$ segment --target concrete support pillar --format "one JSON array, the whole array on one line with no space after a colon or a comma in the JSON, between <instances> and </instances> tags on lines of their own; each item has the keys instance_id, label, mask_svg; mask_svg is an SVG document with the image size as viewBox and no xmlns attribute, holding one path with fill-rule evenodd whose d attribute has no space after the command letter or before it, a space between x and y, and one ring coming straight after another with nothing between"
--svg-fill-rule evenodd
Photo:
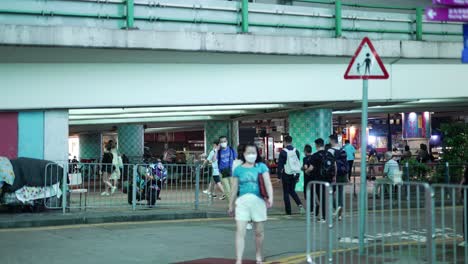
<instances>
[{"instance_id":1,"label":"concrete support pillar","mask_svg":"<svg viewBox=\"0 0 468 264\"><path fill-rule=\"evenodd\" d=\"M92 134L82 134L79 136L80 154L80 159L93 159L97 162L99 161L102 155L101 151L102 141L102 137L100 133L94 133Z\"/></svg>"},{"instance_id":2,"label":"concrete support pillar","mask_svg":"<svg viewBox=\"0 0 468 264\"><path fill-rule=\"evenodd\" d=\"M14 160L18 155L18 112L0 112L0 156L4 156Z\"/></svg>"},{"instance_id":3,"label":"concrete support pillar","mask_svg":"<svg viewBox=\"0 0 468 264\"><path fill-rule=\"evenodd\" d=\"M143 125L122 125L118 127L118 149L121 154L125 154L129 159L133 163L138 162L142 162L143 157L144 153L144 129Z\"/></svg>"},{"instance_id":4,"label":"concrete support pillar","mask_svg":"<svg viewBox=\"0 0 468 264\"><path fill-rule=\"evenodd\" d=\"M314 142L317 138L321 138L327 141L329 136L332 132L332 111L329 109L315 109L311 110L296 111L289 113L289 134L293 139L293 146L297 148L301 154L301 161L304 156L303 150L305 145L309 144L313 147L313 151L316 151ZM295 189L298 191L302 191L303 187L303 175L301 175L301 180Z\"/></svg>"},{"instance_id":5,"label":"concrete support pillar","mask_svg":"<svg viewBox=\"0 0 468 264\"><path fill-rule=\"evenodd\" d=\"M69 122L68 110L55 110L53 111L46 111L44 114L44 159L46 160L62 162L68 162L68 149L69 127Z\"/></svg>"},{"instance_id":6,"label":"concrete support pillar","mask_svg":"<svg viewBox=\"0 0 468 264\"><path fill-rule=\"evenodd\" d=\"M44 121L45 115L43 111L30 111L26 112L19 112L18 117L18 157L24 157L40 159L44 159Z\"/></svg>"}]
</instances>

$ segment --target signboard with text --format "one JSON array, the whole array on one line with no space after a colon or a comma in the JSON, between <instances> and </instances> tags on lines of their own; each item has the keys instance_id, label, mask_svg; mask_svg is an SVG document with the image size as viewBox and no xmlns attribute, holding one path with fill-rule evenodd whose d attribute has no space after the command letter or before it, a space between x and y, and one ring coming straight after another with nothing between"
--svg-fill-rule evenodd
<instances>
[{"instance_id":1,"label":"signboard with text","mask_svg":"<svg viewBox=\"0 0 468 264\"><path fill-rule=\"evenodd\" d=\"M468 63L468 24L466 24L463 26L464 38L464 49L462 53L462 62L464 63Z\"/></svg>"},{"instance_id":2,"label":"signboard with text","mask_svg":"<svg viewBox=\"0 0 468 264\"><path fill-rule=\"evenodd\" d=\"M456 6L464 6L468 7L468 0L433 0L433 4L438 5Z\"/></svg>"},{"instance_id":3,"label":"signboard with text","mask_svg":"<svg viewBox=\"0 0 468 264\"><path fill-rule=\"evenodd\" d=\"M431 7L426 9L426 19L432 21L445 21L464 22L468 22L468 8L446 7Z\"/></svg>"}]
</instances>

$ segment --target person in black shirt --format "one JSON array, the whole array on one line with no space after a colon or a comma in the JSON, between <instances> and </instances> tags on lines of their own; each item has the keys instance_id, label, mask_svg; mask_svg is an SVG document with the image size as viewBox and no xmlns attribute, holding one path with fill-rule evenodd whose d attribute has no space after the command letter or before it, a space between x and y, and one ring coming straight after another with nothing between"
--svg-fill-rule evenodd
<instances>
[{"instance_id":1,"label":"person in black shirt","mask_svg":"<svg viewBox=\"0 0 468 264\"><path fill-rule=\"evenodd\" d=\"M321 174L322 162L323 158L326 153L324 146L324 140L320 138L315 141L317 152L310 156L308 160L307 167L304 172L306 176L308 174L308 179L314 181L323 181L324 179ZM318 216L320 210L322 213L322 218L321 222L324 222L326 215L325 209L326 201L326 191L324 185L315 185L315 190L311 192L311 199L314 199L316 193L317 193L316 202L312 201L315 207L313 210L315 211L315 215ZM320 202L322 207L319 211L319 206Z\"/></svg>"}]
</instances>

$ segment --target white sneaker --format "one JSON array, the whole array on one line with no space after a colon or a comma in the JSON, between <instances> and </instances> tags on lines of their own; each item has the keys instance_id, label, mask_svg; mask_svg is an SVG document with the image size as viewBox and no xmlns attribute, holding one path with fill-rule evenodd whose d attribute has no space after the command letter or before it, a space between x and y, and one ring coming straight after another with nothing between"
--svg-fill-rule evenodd
<instances>
[{"instance_id":1,"label":"white sneaker","mask_svg":"<svg viewBox=\"0 0 468 264\"><path fill-rule=\"evenodd\" d=\"M111 188L111 194L114 194L117 189L118 188L114 186L114 187Z\"/></svg>"},{"instance_id":2,"label":"white sneaker","mask_svg":"<svg viewBox=\"0 0 468 264\"><path fill-rule=\"evenodd\" d=\"M305 214L305 210L303 206L301 205L300 204L299 209L300 214Z\"/></svg>"},{"instance_id":3,"label":"white sneaker","mask_svg":"<svg viewBox=\"0 0 468 264\"><path fill-rule=\"evenodd\" d=\"M250 223L247 223L246 229L248 230L252 230L253 228L253 227L252 223L248 222Z\"/></svg>"},{"instance_id":4,"label":"white sneaker","mask_svg":"<svg viewBox=\"0 0 468 264\"><path fill-rule=\"evenodd\" d=\"M321 219L317 220L317 223L326 223L328 222L324 219Z\"/></svg>"},{"instance_id":5,"label":"white sneaker","mask_svg":"<svg viewBox=\"0 0 468 264\"><path fill-rule=\"evenodd\" d=\"M109 196L111 195L107 192L103 192L102 194L101 192L101 196Z\"/></svg>"},{"instance_id":6,"label":"white sneaker","mask_svg":"<svg viewBox=\"0 0 468 264\"><path fill-rule=\"evenodd\" d=\"M340 207L339 205L338 207L333 215L334 218L339 217L337 218L341 217L342 209L341 205Z\"/></svg>"},{"instance_id":7,"label":"white sneaker","mask_svg":"<svg viewBox=\"0 0 468 264\"><path fill-rule=\"evenodd\" d=\"M210 190L203 190L203 193L209 195L210 195L212 194L208 191Z\"/></svg>"},{"instance_id":8,"label":"white sneaker","mask_svg":"<svg viewBox=\"0 0 468 264\"><path fill-rule=\"evenodd\" d=\"M467 245L466 241L464 241L459 244L457 245L460 247L466 247Z\"/></svg>"}]
</instances>

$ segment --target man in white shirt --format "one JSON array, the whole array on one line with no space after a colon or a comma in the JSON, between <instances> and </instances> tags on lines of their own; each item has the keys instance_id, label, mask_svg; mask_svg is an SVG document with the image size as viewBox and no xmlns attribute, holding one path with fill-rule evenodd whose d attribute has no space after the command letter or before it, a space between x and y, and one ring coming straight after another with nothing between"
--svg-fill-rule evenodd
<instances>
[{"instance_id":1,"label":"man in white shirt","mask_svg":"<svg viewBox=\"0 0 468 264\"><path fill-rule=\"evenodd\" d=\"M394 176L400 172L399 165L391 151L389 151L385 153L385 159L388 161L385 163L384 170L384 177L381 179L376 180L376 185L378 186L377 190L377 194L381 193L380 192L380 185L388 186L389 184L393 184L394 180Z\"/></svg>"},{"instance_id":2,"label":"man in white shirt","mask_svg":"<svg viewBox=\"0 0 468 264\"><path fill-rule=\"evenodd\" d=\"M218 162L217 158L219 149L219 141L215 141L214 143L213 141L213 148L209 154L203 165L204 166L209 162L212 166L212 180L209 185L208 189L203 191L203 193L207 194L211 197L216 197L216 196L213 191L214 187L213 182L220 189L223 194L220 199L223 200L226 198L225 192L223 186L221 182L220 171L219 172Z\"/></svg>"}]
</instances>

